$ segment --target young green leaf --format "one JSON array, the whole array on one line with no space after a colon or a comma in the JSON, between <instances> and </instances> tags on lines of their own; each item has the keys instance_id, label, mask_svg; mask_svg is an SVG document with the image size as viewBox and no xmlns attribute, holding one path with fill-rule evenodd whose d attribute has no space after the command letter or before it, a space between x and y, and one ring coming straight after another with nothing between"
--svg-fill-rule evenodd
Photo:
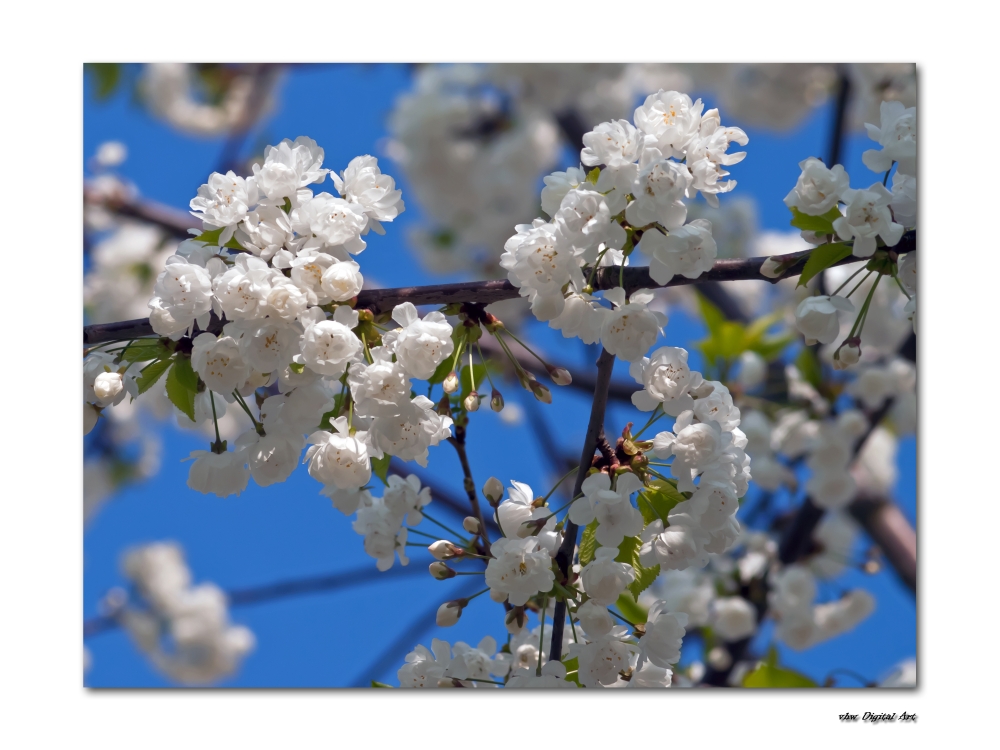
<instances>
[{"instance_id":1,"label":"young green leaf","mask_svg":"<svg viewBox=\"0 0 1000 750\"><path fill-rule=\"evenodd\" d=\"M615 605L621 615L634 624L644 624L647 620L647 610L637 603L630 591L626 590L619 597Z\"/></svg>"},{"instance_id":2,"label":"young green leaf","mask_svg":"<svg viewBox=\"0 0 1000 750\"><path fill-rule=\"evenodd\" d=\"M139 339L130 344L121 355L123 360L130 362L143 362L168 357L171 352L163 343L160 339Z\"/></svg>"},{"instance_id":3,"label":"young green leaf","mask_svg":"<svg viewBox=\"0 0 1000 750\"><path fill-rule=\"evenodd\" d=\"M749 688L794 688L817 687L816 682L804 675L795 671L778 666L770 661L761 662L757 668L747 674L744 678L742 685Z\"/></svg>"},{"instance_id":4,"label":"young green leaf","mask_svg":"<svg viewBox=\"0 0 1000 750\"><path fill-rule=\"evenodd\" d=\"M139 394L143 393L150 389L171 366L172 361L168 359L162 359L151 363L145 366L136 380Z\"/></svg>"},{"instance_id":5,"label":"young green leaf","mask_svg":"<svg viewBox=\"0 0 1000 750\"><path fill-rule=\"evenodd\" d=\"M596 541L596 531L598 524L596 519L586 526L581 537L579 549L579 558L581 566L585 566L594 559L598 545Z\"/></svg>"},{"instance_id":6,"label":"young green leaf","mask_svg":"<svg viewBox=\"0 0 1000 750\"><path fill-rule=\"evenodd\" d=\"M387 476L391 456L385 453L382 458L372 458L370 460L372 472L388 487Z\"/></svg>"},{"instance_id":7,"label":"young green leaf","mask_svg":"<svg viewBox=\"0 0 1000 750\"><path fill-rule=\"evenodd\" d=\"M191 367L190 360L184 356L175 360L167 376L166 385L167 396L172 403L193 422L195 418L194 406L197 393L197 375ZM191 381L192 375L194 380L193 386Z\"/></svg>"},{"instance_id":8,"label":"young green leaf","mask_svg":"<svg viewBox=\"0 0 1000 750\"><path fill-rule=\"evenodd\" d=\"M224 226L213 230L206 231L192 239L195 241L213 245L217 245L224 228Z\"/></svg>"},{"instance_id":9,"label":"young green leaf","mask_svg":"<svg viewBox=\"0 0 1000 750\"><path fill-rule=\"evenodd\" d=\"M793 207L790 209L793 215L791 222L791 226L802 230L824 234L834 234L832 223L842 216L838 207L835 206L821 216L813 216L800 212L797 208Z\"/></svg>"},{"instance_id":10,"label":"young green leaf","mask_svg":"<svg viewBox=\"0 0 1000 750\"><path fill-rule=\"evenodd\" d=\"M851 255L853 247L841 242L824 244L815 248L810 254L798 282L797 286L804 286L814 277L832 266L839 261Z\"/></svg>"}]
</instances>

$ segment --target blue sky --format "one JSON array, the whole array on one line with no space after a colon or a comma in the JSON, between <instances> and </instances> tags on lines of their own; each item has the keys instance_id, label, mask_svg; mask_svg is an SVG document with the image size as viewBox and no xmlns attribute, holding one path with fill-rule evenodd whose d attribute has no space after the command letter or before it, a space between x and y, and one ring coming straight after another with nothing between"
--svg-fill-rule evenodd
<instances>
[{"instance_id":1,"label":"blue sky","mask_svg":"<svg viewBox=\"0 0 1000 750\"><path fill-rule=\"evenodd\" d=\"M188 465L180 462L192 450L206 448L203 438L166 428L161 470L153 480L121 490L86 529L84 567L84 617L96 614L96 603L110 587L124 583L117 566L121 552L132 544L169 539L182 543L197 582L210 580L225 588L241 588L287 578L374 567L349 521L319 495L319 485L301 468L286 483L262 489L252 484L242 496L224 499L194 493L185 486ZM470 579L435 582L426 573L427 551L413 547L410 568L421 572L398 576L399 563L383 582L232 610L233 620L254 630L258 646L226 686L322 687L350 685L376 679L394 684L398 664L374 674L369 668L382 649L429 607L459 594ZM307 134L326 149L326 166L339 171L356 155L372 152L401 185L408 210L379 237L373 236L358 262L385 286L441 282L425 273L405 247L406 226L421 219L419 206L408 198L406 181L380 150L393 100L412 85L406 66L327 65L290 71L278 93L278 106L253 137L270 143ZM104 140L125 141L130 155L121 170L149 198L183 209L217 164L224 140L189 137L150 117L123 92L108 102L96 103L86 82L84 108L84 154L89 157ZM916 653L916 612L913 598L889 571L871 577L854 571L838 581L846 588L863 585L877 597L876 613L854 631L801 654L782 648L782 661L820 680L831 668L850 668L872 679L882 676L897 662ZM762 229L788 229L788 213L781 200L799 176L798 162L810 155L825 155L830 119L829 105L818 109L792 133L776 134L745 126L750 139L746 161L732 168L738 195L755 197ZM544 493L552 480L527 422L511 428L489 410L479 410L469 431L469 456L478 485L492 473L505 482L515 478ZM94 662L86 683L97 687L168 686L120 631L88 640ZM428 646L432 636L475 645L485 633L502 640L501 607L481 596L450 629L430 628L419 640ZM589 398L572 389L556 389L545 413L576 454L588 416ZM893 496L913 523L916 512L915 439L901 442L899 477ZM460 494L461 473L453 450L446 444L430 451L434 480ZM678 311L672 313L664 342L688 348L705 333L702 325ZM859 160L869 141L862 133L848 139L842 160L857 187L875 178ZM633 408L612 406L607 423L620 426L637 415ZM564 340L541 333L537 336L551 352ZM514 382L501 387L509 401L522 393ZM565 358L584 361L575 347ZM741 125L722 110L724 123Z\"/></svg>"}]
</instances>

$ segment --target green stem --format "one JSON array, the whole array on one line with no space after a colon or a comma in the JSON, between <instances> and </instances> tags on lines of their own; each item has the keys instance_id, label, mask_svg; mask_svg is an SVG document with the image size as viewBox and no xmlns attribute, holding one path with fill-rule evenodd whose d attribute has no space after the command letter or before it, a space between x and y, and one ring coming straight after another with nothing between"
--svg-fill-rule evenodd
<instances>
[{"instance_id":1,"label":"green stem","mask_svg":"<svg viewBox=\"0 0 1000 750\"><path fill-rule=\"evenodd\" d=\"M518 343L540 362L548 369L549 364L534 351L523 342L514 335L509 329L505 329L508 335L509 335Z\"/></svg>"},{"instance_id":2,"label":"green stem","mask_svg":"<svg viewBox=\"0 0 1000 750\"><path fill-rule=\"evenodd\" d=\"M875 271L869 271L861 281L853 288L851 292L846 295L847 298L850 298L857 290L869 277Z\"/></svg>"},{"instance_id":3,"label":"green stem","mask_svg":"<svg viewBox=\"0 0 1000 750\"><path fill-rule=\"evenodd\" d=\"M636 624L630 621L610 608L608 608L608 612L612 615L634 628L636 627Z\"/></svg>"},{"instance_id":4,"label":"green stem","mask_svg":"<svg viewBox=\"0 0 1000 750\"><path fill-rule=\"evenodd\" d=\"M475 342L477 347L481 361L484 367L488 381L492 390L496 390L491 378L488 368L486 365L486 359L483 355L481 347L478 340Z\"/></svg>"},{"instance_id":5,"label":"green stem","mask_svg":"<svg viewBox=\"0 0 1000 750\"><path fill-rule=\"evenodd\" d=\"M423 517L452 534L461 541L463 545L468 544L468 540L464 538L464 536L443 524L427 514L422 508L421 513Z\"/></svg>"},{"instance_id":6,"label":"green stem","mask_svg":"<svg viewBox=\"0 0 1000 750\"><path fill-rule=\"evenodd\" d=\"M601 261L606 253L608 249L607 247L602 251L600 252L590 273L587 282L587 287L592 287L592 283L597 270L600 265Z\"/></svg>"},{"instance_id":7,"label":"green stem","mask_svg":"<svg viewBox=\"0 0 1000 750\"><path fill-rule=\"evenodd\" d=\"M575 466L560 479L558 481L546 495L543 499L543 501L547 501L548 499L565 480L571 475L577 472L580 466Z\"/></svg>"},{"instance_id":8,"label":"green stem","mask_svg":"<svg viewBox=\"0 0 1000 750\"><path fill-rule=\"evenodd\" d=\"M859 268L834 291L830 296L835 296L853 279L860 273L866 269L866 266L863 266Z\"/></svg>"},{"instance_id":9,"label":"green stem","mask_svg":"<svg viewBox=\"0 0 1000 750\"><path fill-rule=\"evenodd\" d=\"M633 435L633 440L638 439L642 434L647 429L653 424L661 418L666 415L663 409L662 403L660 402L654 410L653 414L646 424L639 431L639 432Z\"/></svg>"}]
</instances>

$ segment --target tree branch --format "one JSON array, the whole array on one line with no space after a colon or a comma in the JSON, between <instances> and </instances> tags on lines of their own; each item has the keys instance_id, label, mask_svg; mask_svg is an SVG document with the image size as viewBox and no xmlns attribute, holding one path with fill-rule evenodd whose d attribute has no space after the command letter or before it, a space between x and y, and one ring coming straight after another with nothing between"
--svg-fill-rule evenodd
<instances>
[{"instance_id":1,"label":"tree branch","mask_svg":"<svg viewBox=\"0 0 1000 750\"><path fill-rule=\"evenodd\" d=\"M455 436L448 438L448 442L454 447L458 455L463 472L463 484L472 510L481 527L481 538L480 553L486 555L489 549L490 543L486 522L482 512L466 451L465 444L467 432L464 425L455 425Z\"/></svg>"},{"instance_id":2,"label":"tree branch","mask_svg":"<svg viewBox=\"0 0 1000 750\"><path fill-rule=\"evenodd\" d=\"M917 561L916 552L916 533L897 505L887 499L859 496L848 507L849 512L859 523L882 551L892 567L902 581L912 593L916 594Z\"/></svg>"},{"instance_id":3,"label":"tree branch","mask_svg":"<svg viewBox=\"0 0 1000 750\"><path fill-rule=\"evenodd\" d=\"M234 608L268 602L295 596L327 592L347 588L372 581L421 574L426 574L425 568L419 565L395 567L382 573L372 566L365 566L338 573L280 581L275 583L240 589L230 589L226 594L229 605ZM83 628L85 639L119 628L120 623L114 615L102 615L85 621Z\"/></svg>"},{"instance_id":4,"label":"tree branch","mask_svg":"<svg viewBox=\"0 0 1000 750\"><path fill-rule=\"evenodd\" d=\"M508 280L487 280L413 287L361 290L355 307L369 309L376 313L389 312L397 305L407 301L417 305L442 305L467 302L487 304L517 297L520 291ZM664 285L657 284L650 278L648 267L625 267L624 272L624 287L627 293L643 288L656 288L703 284L717 281L756 280L774 283L781 279L800 275L812 249L774 257L781 263L790 262L790 268L777 279L772 279L759 273L767 257L718 260L711 270L694 279L676 276ZM84 326L84 344L89 345L128 338L155 335L147 319ZM598 268L595 280L596 289L610 289L619 286L619 270L616 266ZM916 231L912 230L906 233L894 249L901 253L916 251ZM849 256L833 265L841 265L867 260Z\"/></svg>"},{"instance_id":5,"label":"tree branch","mask_svg":"<svg viewBox=\"0 0 1000 750\"><path fill-rule=\"evenodd\" d=\"M604 418L608 399L608 388L611 378L615 357L602 348L597 364L598 371L591 412L574 488L570 497L575 497L580 494L582 485L588 474L599 438L603 433ZM568 576L575 550L578 528L567 516L564 529L564 538L555 557L556 563L565 581ZM549 661L560 661L566 613L566 603L564 599L559 599L556 604L553 615L553 625Z\"/></svg>"}]
</instances>

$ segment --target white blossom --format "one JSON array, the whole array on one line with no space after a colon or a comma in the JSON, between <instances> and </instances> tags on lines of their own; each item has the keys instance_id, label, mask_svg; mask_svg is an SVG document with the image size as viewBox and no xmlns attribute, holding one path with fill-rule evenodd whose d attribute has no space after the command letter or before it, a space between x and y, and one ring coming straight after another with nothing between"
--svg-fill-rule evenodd
<instances>
[{"instance_id":1,"label":"white blossom","mask_svg":"<svg viewBox=\"0 0 1000 750\"><path fill-rule=\"evenodd\" d=\"M640 246L643 251L650 259L649 271L651 278L659 284L665 285L676 275L695 278L712 269L717 255L717 247L712 235L712 224L706 219L696 219L686 225L673 229L666 236L657 230L649 230L643 235Z\"/></svg>"},{"instance_id":2,"label":"white blossom","mask_svg":"<svg viewBox=\"0 0 1000 750\"><path fill-rule=\"evenodd\" d=\"M412 377L425 380L431 376L444 359L454 352L454 342L451 337L452 328L443 314L436 311L427 314L423 319L419 318L416 308L412 303L406 302L396 306L393 310L393 320L402 327L383 336L383 345L393 350L399 362Z\"/></svg>"},{"instance_id":3,"label":"white blossom","mask_svg":"<svg viewBox=\"0 0 1000 750\"><path fill-rule=\"evenodd\" d=\"M849 177L842 165L838 164L829 169L820 159L809 157L798 164L802 171L795 186L783 200L787 207L798 209L801 213L813 216L821 216L837 205L840 198L849 187Z\"/></svg>"},{"instance_id":4,"label":"white blossom","mask_svg":"<svg viewBox=\"0 0 1000 750\"><path fill-rule=\"evenodd\" d=\"M820 295L805 298L799 303L795 313L795 321L796 327L805 337L807 345L817 342L828 344L834 341L840 333L840 325L837 312L853 313L855 309L853 304L845 297Z\"/></svg>"},{"instance_id":5,"label":"white blossom","mask_svg":"<svg viewBox=\"0 0 1000 750\"><path fill-rule=\"evenodd\" d=\"M877 246L876 237L880 237L888 247L896 246L904 231L904 227L894 221L889 206L894 196L879 182L875 182L868 189L862 190L849 189L844 191L842 198L846 202L845 215L833 222L833 227L839 237L846 240L854 238L853 255L860 258L870 257L875 251Z\"/></svg>"},{"instance_id":6,"label":"white blossom","mask_svg":"<svg viewBox=\"0 0 1000 750\"><path fill-rule=\"evenodd\" d=\"M647 305L653 298L652 291L641 289L631 294L626 304L624 288L616 287L605 292L604 297L615 305L615 309L604 316L601 331L601 343L605 350L628 362L634 362L640 359L655 343L667 321L666 316L661 313L648 309Z\"/></svg>"},{"instance_id":7,"label":"white blossom","mask_svg":"<svg viewBox=\"0 0 1000 750\"><path fill-rule=\"evenodd\" d=\"M530 597L540 592L547 592L551 589L555 579L552 569L551 557L545 549L539 547L538 540L532 536L522 539L504 537L493 543L491 547L493 558L489 560L486 571L485 580L490 589L490 596L496 601L508 600L513 607L525 604Z\"/></svg>"}]
</instances>

